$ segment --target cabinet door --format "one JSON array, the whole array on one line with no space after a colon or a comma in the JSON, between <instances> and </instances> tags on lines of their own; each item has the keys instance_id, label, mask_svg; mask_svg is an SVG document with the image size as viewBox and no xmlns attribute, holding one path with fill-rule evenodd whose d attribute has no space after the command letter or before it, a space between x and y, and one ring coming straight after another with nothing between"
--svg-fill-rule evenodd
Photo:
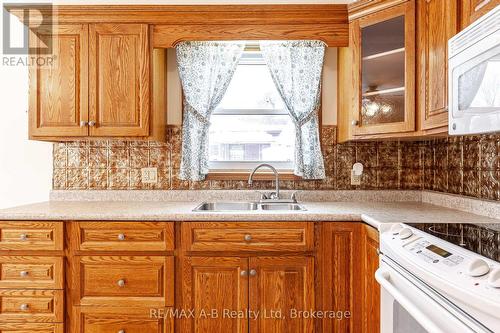
<instances>
[{"instance_id":1,"label":"cabinet door","mask_svg":"<svg viewBox=\"0 0 500 333\"><path fill-rule=\"evenodd\" d=\"M364 136L408 132L415 131L415 6L413 0L408 2L382 10L353 21L354 45L358 45L354 53L354 80L356 80L356 93L359 94L358 104L354 109L353 121L351 125L355 136Z\"/></svg>"},{"instance_id":2,"label":"cabinet door","mask_svg":"<svg viewBox=\"0 0 500 333\"><path fill-rule=\"evenodd\" d=\"M186 333L211 332L243 333L248 331L248 318L244 315L248 309L248 259L231 257L186 257L181 259L182 264L181 273L182 280L181 305L182 309L188 311L187 316L179 315L180 332ZM188 310L194 310L194 313L190 314Z\"/></svg>"},{"instance_id":3,"label":"cabinet door","mask_svg":"<svg viewBox=\"0 0 500 333\"><path fill-rule=\"evenodd\" d=\"M456 0L417 0L418 42L417 41L418 66L418 102L418 107L422 130L427 130L442 127L446 130L448 122L448 81L447 64L448 60L447 47L448 39L455 35L458 29L458 5Z\"/></svg>"},{"instance_id":4,"label":"cabinet door","mask_svg":"<svg viewBox=\"0 0 500 333\"><path fill-rule=\"evenodd\" d=\"M305 333L314 331L314 324L313 319L303 317L298 311L309 311L314 308L314 259L310 257L258 257L249 259L250 308L251 312L259 314L255 320L250 319L250 332L255 333L283 332L292 333Z\"/></svg>"},{"instance_id":5,"label":"cabinet door","mask_svg":"<svg viewBox=\"0 0 500 333\"><path fill-rule=\"evenodd\" d=\"M30 137L61 137L84 136L88 135L88 127L81 126L81 122L86 122L88 118L88 86L87 82L88 72L88 25L55 25L50 27L44 26L37 28L36 33L30 36L30 45L36 47L51 40L53 49L52 57L47 58L46 64L42 66L30 66L29 72L30 78L29 109L29 131ZM38 53L34 56L46 57ZM48 59L53 59L52 63Z\"/></svg>"},{"instance_id":6,"label":"cabinet door","mask_svg":"<svg viewBox=\"0 0 500 333\"><path fill-rule=\"evenodd\" d=\"M138 137L149 136L149 105L150 58L148 35L148 26L144 24L95 24L90 26L89 77L89 111L90 136L115 136Z\"/></svg>"},{"instance_id":7,"label":"cabinet door","mask_svg":"<svg viewBox=\"0 0 500 333\"><path fill-rule=\"evenodd\" d=\"M361 320L361 294L360 267L361 229L362 225L358 223L346 222L326 222L321 225L320 249L318 256L320 269L319 273L321 289L317 292L320 309L327 311L339 311L343 312L343 318L325 318L322 322L322 332L360 332L362 327Z\"/></svg>"},{"instance_id":8,"label":"cabinet door","mask_svg":"<svg viewBox=\"0 0 500 333\"><path fill-rule=\"evenodd\" d=\"M462 28L464 28L475 21L488 12L500 4L500 0L461 0L462 8Z\"/></svg>"},{"instance_id":9,"label":"cabinet door","mask_svg":"<svg viewBox=\"0 0 500 333\"><path fill-rule=\"evenodd\" d=\"M362 250L363 256L361 274L363 283L362 290L363 299L362 303L363 325L363 332L370 333L375 333L380 331L380 286L375 279L375 273L379 266L378 250L379 246L379 240L378 231L370 226L364 225L363 227Z\"/></svg>"}]
</instances>

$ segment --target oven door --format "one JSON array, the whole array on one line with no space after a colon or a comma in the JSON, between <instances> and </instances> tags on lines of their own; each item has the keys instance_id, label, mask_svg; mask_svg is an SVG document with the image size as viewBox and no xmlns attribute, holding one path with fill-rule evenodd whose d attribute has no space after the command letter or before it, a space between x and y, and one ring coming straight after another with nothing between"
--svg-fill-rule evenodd
<instances>
[{"instance_id":1,"label":"oven door","mask_svg":"<svg viewBox=\"0 0 500 333\"><path fill-rule=\"evenodd\" d=\"M459 332L463 333L474 332L492 332L467 315L425 284L397 265L382 257L381 264L375 275L376 279L381 286L381 333L440 333Z\"/></svg>"},{"instance_id":2,"label":"oven door","mask_svg":"<svg viewBox=\"0 0 500 333\"><path fill-rule=\"evenodd\" d=\"M454 135L484 133L500 131L500 32L491 35L462 51L449 60L450 101L449 120L449 132Z\"/></svg>"}]
</instances>

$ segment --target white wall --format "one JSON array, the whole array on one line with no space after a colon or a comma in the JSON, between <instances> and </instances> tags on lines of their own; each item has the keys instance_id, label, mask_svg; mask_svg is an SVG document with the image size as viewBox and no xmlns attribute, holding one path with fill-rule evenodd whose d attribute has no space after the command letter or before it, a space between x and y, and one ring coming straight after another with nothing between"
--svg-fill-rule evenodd
<instances>
[{"instance_id":1,"label":"white wall","mask_svg":"<svg viewBox=\"0 0 500 333\"><path fill-rule=\"evenodd\" d=\"M0 61L0 106L1 110L0 127L0 209L28 203L47 200L51 188L52 170L52 144L30 141L28 139L28 71L27 67L21 66L10 67L2 65L4 61ZM2 31L0 26L0 40ZM4 57L3 52L0 56Z\"/></svg>"}]
</instances>

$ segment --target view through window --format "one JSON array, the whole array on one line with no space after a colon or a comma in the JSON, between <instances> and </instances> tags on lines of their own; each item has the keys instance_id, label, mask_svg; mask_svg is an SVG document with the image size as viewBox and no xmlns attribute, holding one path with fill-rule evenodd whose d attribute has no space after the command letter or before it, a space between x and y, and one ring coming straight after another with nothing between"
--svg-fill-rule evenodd
<instances>
[{"instance_id":1,"label":"view through window","mask_svg":"<svg viewBox=\"0 0 500 333\"><path fill-rule=\"evenodd\" d=\"M229 86L223 99L218 107L212 115L209 136L209 164L211 170L243 170L247 171L260 163L269 162L279 169L284 170L293 170L295 135L295 127L277 90L260 51L256 50L244 52Z\"/></svg>"}]
</instances>

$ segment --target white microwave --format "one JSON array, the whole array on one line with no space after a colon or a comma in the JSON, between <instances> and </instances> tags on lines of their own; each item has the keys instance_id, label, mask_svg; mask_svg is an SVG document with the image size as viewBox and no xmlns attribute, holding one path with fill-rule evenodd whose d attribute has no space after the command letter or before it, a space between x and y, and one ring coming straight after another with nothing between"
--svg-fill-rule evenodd
<instances>
[{"instance_id":1,"label":"white microwave","mask_svg":"<svg viewBox=\"0 0 500 333\"><path fill-rule=\"evenodd\" d=\"M449 135L460 135L500 132L500 5L491 11L449 40L448 45L449 105Z\"/></svg>"}]
</instances>

